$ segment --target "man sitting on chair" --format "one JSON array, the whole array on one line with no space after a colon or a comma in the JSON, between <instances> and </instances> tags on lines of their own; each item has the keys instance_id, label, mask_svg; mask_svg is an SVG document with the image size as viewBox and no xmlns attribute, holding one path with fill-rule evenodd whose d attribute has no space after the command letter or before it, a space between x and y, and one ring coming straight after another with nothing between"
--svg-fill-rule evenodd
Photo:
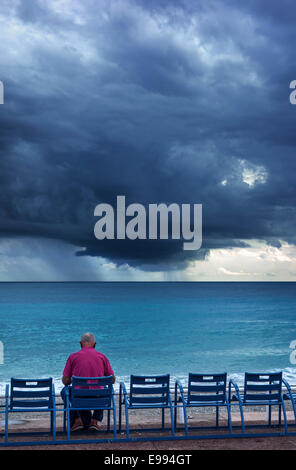
<instances>
[{"instance_id":1,"label":"man sitting on chair","mask_svg":"<svg viewBox=\"0 0 296 470\"><path fill-rule=\"evenodd\" d=\"M72 380L72 376L77 377L98 377L113 376L113 383L115 383L115 376L109 361L105 355L95 350L96 343L94 335L91 333L86 333L82 335L80 343L81 347L80 351L73 353L68 357L63 373L62 381L65 386L71 385ZM79 411L71 410L70 415L71 431L77 431L86 428L93 430L99 430L100 428L98 422L102 421L103 417L103 410L93 410L93 416L90 410L83 410ZM66 399L65 388L63 388L61 394L64 404ZM70 389L70 401L71 399L71 387Z\"/></svg>"}]
</instances>

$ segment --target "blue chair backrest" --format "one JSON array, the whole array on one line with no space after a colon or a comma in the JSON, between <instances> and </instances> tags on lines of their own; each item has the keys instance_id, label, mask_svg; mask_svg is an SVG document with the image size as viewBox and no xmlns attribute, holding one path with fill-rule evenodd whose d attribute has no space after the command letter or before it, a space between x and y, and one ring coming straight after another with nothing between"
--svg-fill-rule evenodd
<instances>
[{"instance_id":1,"label":"blue chair backrest","mask_svg":"<svg viewBox=\"0 0 296 470\"><path fill-rule=\"evenodd\" d=\"M244 390L244 402L253 401L280 400L282 391L282 372L278 372L274 373L245 373Z\"/></svg>"},{"instance_id":2,"label":"blue chair backrest","mask_svg":"<svg viewBox=\"0 0 296 470\"><path fill-rule=\"evenodd\" d=\"M72 380L71 403L73 408L86 409L107 408L111 406L111 403L113 391L113 376L101 377L77 377L73 376Z\"/></svg>"},{"instance_id":3,"label":"blue chair backrest","mask_svg":"<svg viewBox=\"0 0 296 470\"><path fill-rule=\"evenodd\" d=\"M52 402L53 385L52 378L42 379L21 379L11 378L10 401L10 409L19 408L52 408L53 403Z\"/></svg>"},{"instance_id":4,"label":"blue chair backrest","mask_svg":"<svg viewBox=\"0 0 296 470\"><path fill-rule=\"evenodd\" d=\"M226 395L227 373L215 374L199 374L189 373L188 386L188 403L197 402L205 402L203 403L212 402L225 403Z\"/></svg>"},{"instance_id":5,"label":"blue chair backrest","mask_svg":"<svg viewBox=\"0 0 296 470\"><path fill-rule=\"evenodd\" d=\"M164 405L168 405L169 399L169 395L170 375L169 374L165 375L159 375L139 376L131 375L130 380L130 405L146 405L151 406Z\"/></svg>"}]
</instances>

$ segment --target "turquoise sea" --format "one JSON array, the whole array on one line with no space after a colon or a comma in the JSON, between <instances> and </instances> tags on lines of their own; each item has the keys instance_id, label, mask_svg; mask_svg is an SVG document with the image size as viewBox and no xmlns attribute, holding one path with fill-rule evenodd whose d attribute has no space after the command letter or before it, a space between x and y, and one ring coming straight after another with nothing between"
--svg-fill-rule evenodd
<instances>
[{"instance_id":1,"label":"turquoise sea","mask_svg":"<svg viewBox=\"0 0 296 470\"><path fill-rule=\"evenodd\" d=\"M153 374L170 373L173 378L185 378L189 372L211 372L226 371L240 382L245 371L270 371L282 369L292 383L296 383L296 366L290 363L290 344L296 337L296 283L111 283L0 283L0 339L4 347L4 364L0 364L0 393L11 376L25 378L53 376L57 387L61 388L60 380L65 362L69 354L79 349L79 340L82 332L91 331L96 335L98 349L107 355L119 380L128 378L130 374Z\"/></svg>"}]
</instances>

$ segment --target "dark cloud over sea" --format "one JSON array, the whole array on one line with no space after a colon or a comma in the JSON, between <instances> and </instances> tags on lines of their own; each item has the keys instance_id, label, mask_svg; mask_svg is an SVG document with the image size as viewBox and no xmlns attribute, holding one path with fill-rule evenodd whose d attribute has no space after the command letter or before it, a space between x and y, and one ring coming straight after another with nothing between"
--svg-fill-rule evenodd
<instances>
[{"instance_id":1,"label":"dark cloud over sea","mask_svg":"<svg viewBox=\"0 0 296 470\"><path fill-rule=\"evenodd\" d=\"M5 87L5 104L0 107L0 228L2 237L33 237L60 240L78 248L77 255L103 256L118 265L126 263L144 270L184 268L189 260L204 258L210 249L246 246L249 240L263 240L275 247L285 241L295 245L296 108L289 103L289 83L296 78L295 46L296 40L296 5L292 0L279 2L245 1L116 1L88 0L80 1L2 0L0 7L0 77ZM125 195L129 203L203 203L203 245L200 251L184 251L180 241L97 241L94 236L94 207L102 201L115 205L117 195Z\"/></svg>"}]
</instances>

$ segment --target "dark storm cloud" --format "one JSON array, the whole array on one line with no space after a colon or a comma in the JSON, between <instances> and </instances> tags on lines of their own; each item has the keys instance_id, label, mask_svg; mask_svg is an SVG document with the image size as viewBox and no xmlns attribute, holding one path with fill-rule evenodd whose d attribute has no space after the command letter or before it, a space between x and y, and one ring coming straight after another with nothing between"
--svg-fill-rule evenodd
<instances>
[{"instance_id":1,"label":"dark storm cloud","mask_svg":"<svg viewBox=\"0 0 296 470\"><path fill-rule=\"evenodd\" d=\"M236 2L175 2L171 1L131 2L126 0L119 2L90 1L65 3L27 0L1 3L1 79L5 84L5 106L0 106L0 129L1 235L6 236L34 236L58 239L83 248L77 254L106 257L118 264L125 263L145 269L181 268L191 259L203 259L209 249L244 246L243 240L258 238L278 246L283 239L295 244L295 129L296 109L289 102L289 82L296 78L294 54L295 32L294 21L296 8L291 1L284 3L284 12L272 2L247 2L241 5ZM116 195L126 195L128 203L203 203L203 248L197 252L183 251L181 243L173 241L97 241L94 237L94 208L100 201L115 204Z\"/></svg>"}]
</instances>

